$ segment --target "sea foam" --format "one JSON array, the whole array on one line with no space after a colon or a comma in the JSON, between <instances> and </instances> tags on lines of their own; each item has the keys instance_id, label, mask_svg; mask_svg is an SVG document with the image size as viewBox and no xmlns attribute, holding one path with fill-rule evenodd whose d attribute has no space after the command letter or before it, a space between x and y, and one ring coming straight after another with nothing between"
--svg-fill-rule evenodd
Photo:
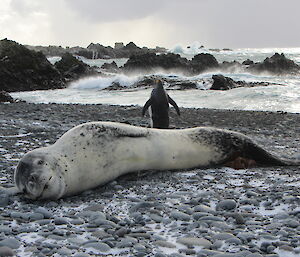
<instances>
[{"instance_id":1,"label":"sea foam","mask_svg":"<svg viewBox=\"0 0 300 257\"><path fill-rule=\"evenodd\" d=\"M117 74L119 75L114 75L106 77L98 76L85 78L72 82L69 86L70 89L89 90L99 90L104 89L110 86L115 83L119 84L122 87L129 87L140 80L142 76L128 76L121 74Z\"/></svg>"}]
</instances>

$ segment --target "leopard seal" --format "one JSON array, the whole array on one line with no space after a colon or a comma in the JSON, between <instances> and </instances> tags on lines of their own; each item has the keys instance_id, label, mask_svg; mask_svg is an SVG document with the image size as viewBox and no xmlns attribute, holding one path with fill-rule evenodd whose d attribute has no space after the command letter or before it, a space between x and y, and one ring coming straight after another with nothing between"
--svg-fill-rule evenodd
<instances>
[{"instance_id":1,"label":"leopard seal","mask_svg":"<svg viewBox=\"0 0 300 257\"><path fill-rule=\"evenodd\" d=\"M156 128L165 129L169 128L169 104L173 105L173 106L180 117L180 112L179 108L174 100L168 95L163 86L163 84L161 80L157 80L156 83L156 87L152 90L150 98L147 101L143 107L142 112L142 116L144 116L147 109L149 108L150 120L150 125L152 128Z\"/></svg>"},{"instance_id":2,"label":"leopard seal","mask_svg":"<svg viewBox=\"0 0 300 257\"><path fill-rule=\"evenodd\" d=\"M115 179L121 175L132 172L144 170L168 170L189 169L199 167L209 167L217 165L222 165L236 157L248 157L254 159L258 164L267 165L300 165L299 161L280 158L267 152L247 136L237 132L210 127L200 127L185 129L169 129L165 130L139 127L115 122L91 122L79 125L69 130L52 145L31 151L24 155L19 162L15 172L15 183L18 188L26 197L34 200L39 199L56 199L77 194L104 184Z\"/></svg>"}]
</instances>

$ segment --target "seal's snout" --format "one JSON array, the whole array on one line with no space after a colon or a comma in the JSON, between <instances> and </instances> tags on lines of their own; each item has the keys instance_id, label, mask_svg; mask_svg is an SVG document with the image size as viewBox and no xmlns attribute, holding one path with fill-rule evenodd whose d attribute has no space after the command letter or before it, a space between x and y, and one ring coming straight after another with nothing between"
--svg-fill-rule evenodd
<instances>
[{"instance_id":1,"label":"seal's snout","mask_svg":"<svg viewBox=\"0 0 300 257\"><path fill-rule=\"evenodd\" d=\"M32 170L32 165L28 162L23 161L21 160L18 165L16 169L15 180L16 183L19 188L22 183L22 181L26 181L29 176L30 178L30 174Z\"/></svg>"}]
</instances>

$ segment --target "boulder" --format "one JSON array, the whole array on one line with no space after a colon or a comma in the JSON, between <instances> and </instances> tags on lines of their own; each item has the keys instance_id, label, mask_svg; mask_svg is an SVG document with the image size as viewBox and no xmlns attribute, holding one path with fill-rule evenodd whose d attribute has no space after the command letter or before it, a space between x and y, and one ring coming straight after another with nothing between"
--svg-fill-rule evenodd
<instances>
[{"instance_id":1,"label":"boulder","mask_svg":"<svg viewBox=\"0 0 300 257\"><path fill-rule=\"evenodd\" d=\"M277 85L284 86L286 85L273 83L267 82L254 82L238 81L234 81L233 79L224 76L220 74L218 75L212 75L213 83L210 89L213 90L227 90L242 87L251 87L264 86Z\"/></svg>"},{"instance_id":2,"label":"boulder","mask_svg":"<svg viewBox=\"0 0 300 257\"><path fill-rule=\"evenodd\" d=\"M234 72L243 70L244 68L242 64L235 60L231 62L225 61L221 64L220 65L220 69L225 72L231 73L235 73Z\"/></svg>"},{"instance_id":3,"label":"boulder","mask_svg":"<svg viewBox=\"0 0 300 257\"><path fill-rule=\"evenodd\" d=\"M188 64L189 64L187 59L186 58L182 58L180 55L171 53L165 54L157 55L154 53L151 53L147 52L142 54L132 55L122 68L126 72L135 72L142 71L150 73L160 69L171 70L181 70L184 72L188 70L189 68Z\"/></svg>"},{"instance_id":4,"label":"boulder","mask_svg":"<svg viewBox=\"0 0 300 257\"><path fill-rule=\"evenodd\" d=\"M85 76L97 74L97 71L91 67L75 57L71 54L70 53L66 53L61 57L63 58L59 61L55 63L55 66L59 72L63 75L66 80L69 81L77 79Z\"/></svg>"},{"instance_id":5,"label":"boulder","mask_svg":"<svg viewBox=\"0 0 300 257\"><path fill-rule=\"evenodd\" d=\"M0 91L0 103L3 102L8 102L13 103L14 101L14 100L8 93L4 91Z\"/></svg>"},{"instance_id":6,"label":"boulder","mask_svg":"<svg viewBox=\"0 0 300 257\"><path fill-rule=\"evenodd\" d=\"M242 65L253 65L254 63L252 60L248 59L244 61L243 60Z\"/></svg>"},{"instance_id":7,"label":"boulder","mask_svg":"<svg viewBox=\"0 0 300 257\"><path fill-rule=\"evenodd\" d=\"M209 89L214 90L227 90L238 87L234 80L228 77L222 76L224 75L218 74L220 75L214 75L212 76L213 82L212 87Z\"/></svg>"},{"instance_id":8,"label":"boulder","mask_svg":"<svg viewBox=\"0 0 300 257\"><path fill-rule=\"evenodd\" d=\"M219 64L215 57L213 55L204 53L200 53L200 54L195 55L192 59L190 63L192 71L194 74L200 73L207 70L219 68Z\"/></svg>"},{"instance_id":9,"label":"boulder","mask_svg":"<svg viewBox=\"0 0 300 257\"><path fill-rule=\"evenodd\" d=\"M62 88L65 86L65 82L62 76L41 52L36 52L27 48L26 47L11 40L4 39L0 41L0 90L8 92L38 90Z\"/></svg>"},{"instance_id":10,"label":"boulder","mask_svg":"<svg viewBox=\"0 0 300 257\"><path fill-rule=\"evenodd\" d=\"M101 68L107 70L105 71L114 72L118 72L119 68L114 60L112 63L104 63L101 67Z\"/></svg>"},{"instance_id":11,"label":"boulder","mask_svg":"<svg viewBox=\"0 0 300 257\"><path fill-rule=\"evenodd\" d=\"M269 57L265 59L262 63L257 63L253 64L248 67L250 71L255 72L261 73L262 72L267 72L275 74L282 74L299 73L300 69L300 66L298 65L293 61L285 57L284 53L280 54L276 53L271 57Z\"/></svg>"}]
</instances>

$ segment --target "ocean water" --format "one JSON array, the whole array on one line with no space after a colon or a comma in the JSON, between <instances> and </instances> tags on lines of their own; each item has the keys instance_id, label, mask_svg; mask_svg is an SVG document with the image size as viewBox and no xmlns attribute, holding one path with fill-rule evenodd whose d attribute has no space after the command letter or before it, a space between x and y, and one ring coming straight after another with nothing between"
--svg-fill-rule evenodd
<instances>
[{"instance_id":1,"label":"ocean water","mask_svg":"<svg viewBox=\"0 0 300 257\"><path fill-rule=\"evenodd\" d=\"M193 81L197 83L199 89L187 90L168 90L168 94L176 101L179 107L249 110L270 111L283 111L295 113L300 113L300 75L296 76L274 76L269 74L257 75L242 72L238 70L232 73L223 73L219 71L210 72L191 77L187 77L179 73L170 73L163 71L155 74L172 80L187 81ZM55 103L104 104L137 105L143 106L151 94L151 89L136 89L131 86L145 77L150 75L141 74L133 76L128 76L121 74L109 74L108 77L95 76L79 80L72 83L65 89L42 91L12 93L12 97L35 103ZM193 44L188 48L184 48L180 46L175 47L169 51L183 55L190 60L196 53L205 52L213 54L219 62L236 60L241 62L249 58L254 61L263 61L266 57L270 57L276 52L283 53L289 58L293 60L300 65L300 48L295 48L273 49L269 48L263 49L240 49L213 51L199 48L199 44ZM241 88L224 91L218 91L208 90L213 82L211 78L213 74L222 74L236 80L243 80L249 82L270 82L279 84L265 87ZM122 66L127 60L126 58L103 60L104 59L92 60L82 59L85 63L99 67L106 62L116 61L118 66ZM125 90L113 91L102 90L114 83L112 82L116 82L125 87ZM49 60L53 63L60 58L53 57ZM164 86L168 89L168 85Z\"/></svg>"}]
</instances>

